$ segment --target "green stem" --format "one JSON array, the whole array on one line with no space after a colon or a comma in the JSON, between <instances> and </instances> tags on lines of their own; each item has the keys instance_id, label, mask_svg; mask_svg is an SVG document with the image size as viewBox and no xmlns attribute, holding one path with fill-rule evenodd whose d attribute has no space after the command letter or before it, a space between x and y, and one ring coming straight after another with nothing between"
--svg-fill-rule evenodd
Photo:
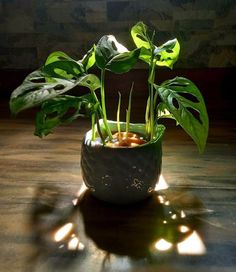
<instances>
[{"instance_id":1,"label":"green stem","mask_svg":"<svg viewBox=\"0 0 236 272\"><path fill-rule=\"evenodd\" d=\"M119 139L120 142L121 135L120 120L120 114L121 100L121 94L119 91L118 95L119 94L118 106L117 111L117 127Z\"/></svg>"},{"instance_id":2,"label":"green stem","mask_svg":"<svg viewBox=\"0 0 236 272\"><path fill-rule=\"evenodd\" d=\"M131 110L132 96L134 84L134 82L132 82L131 90L130 91L129 95L128 110L126 112L126 138L128 138L128 134L130 127L130 120Z\"/></svg>"},{"instance_id":3,"label":"green stem","mask_svg":"<svg viewBox=\"0 0 236 272\"><path fill-rule=\"evenodd\" d=\"M146 108L145 116L146 130L146 140L151 140L149 139L150 135L150 125L149 121L150 105L150 98L149 96L147 101Z\"/></svg>"},{"instance_id":4,"label":"green stem","mask_svg":"<svg viewBox=\"0 0 236 272\"><path fill-rule=\"evenodd\" d=\"M150 120L150 139L153 139L154 137L154 127L155 123L154 116L154 88L155 74L155 59L153 55L153 51L152 50L151 64L149 72L149 89L150 107L150 116L149 114Z\"/></svg>"},{"instance_id":5,"label":"green stem","mask_svg":"<svg viewBox=\"0 0 236 272\"><path fill-rule=\"evenodd\" d=\"M108 135L110 141L111 139L112 141L112 134L109 126L107 120L106 106L105 101L105 89L104 85L105 79L105 70L101 70L101 100L102 108L103 118L105 129Z\"/></svg>"},{"instance_id":6,"label":"green stem","mask_svg":"<svg viewBox=\"0 0 236 272\"><path fill-rule=\"evenodd\" d=\"M99 133L100 138L102 141L103 145L105 145L105 140L103 134L102 134L99 122L99 118L96 116L97 129L98 135Z\"/></svg>"},{"instance_id":7,"label":"green stem","mask_svg":"<svg viewBox=\"0 0 236 272\"><path fill-rule=\"evenodd\" d=\"M95 125L96 113L94 113L94 115L93 113L91 117L92 127L92 141L94 141L96 137Z\"/></svg>"}]
</instances>

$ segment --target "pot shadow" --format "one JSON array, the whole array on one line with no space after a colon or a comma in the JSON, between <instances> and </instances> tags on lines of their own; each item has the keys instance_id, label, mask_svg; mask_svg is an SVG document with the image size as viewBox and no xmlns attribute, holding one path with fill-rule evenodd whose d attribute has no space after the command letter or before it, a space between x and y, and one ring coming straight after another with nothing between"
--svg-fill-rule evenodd
<instances>
[{"instance_id":1,"label":"pot shadow","mask_svg":"<svg viewBox=\"0 0 236 272\"><path fill-rule=\"evenodd\" d=\"M86 191L78 206L83 217L84 226L86 234L89 238L93 240L97 247L105 251L109 254L114 254L122 256L127 256L131 258L138 259L148 257L155 251L175 251L181 255L181 252L178 247L181 243L186 245L191 237L191 243L187 246L194 248L197 239L198 245L202 241L198 233L200 231L202 223L196 216L203 207L201 201L195 197L186 196L188 201L181 200L182 202L177 201L178 197L176 194L168 196L160 192L155 192L152 196L145 200L136 204L123 206L110 204L97 199L88 191ZM192 250L192 254L197 255L205 253L205 249L202 242L202 247ZM183 205L187 207L187 209L195 212L186 216ZM173 198L173 202L178 202L176 208L172 206L170 198ZM192 236L194 236L195 242L193 241ZM183 197L182 192L180 195Z\"/></svg>"},{"instance_id":2,"label":"pot shadow","mask_svg":"<svg viewBox=\"0 0 236 272\"><path fill-rule=\"evenodd\" d=\"M133 259L137 259L148 258L154 254L162 252L175 252L179 254L191 253L193 255L197 255L205 253L204 245L198 233L201 231L202 221L198 221L198 216L203 208L201 201L197 197L181 192L177 193L170 190L155 192L152 196L145 200L132 205L125 205L121 206L107 203L99 200L94 197L89 190L84 190L80 191L76 199L71 195L55 187L49 186L38 187L33 200L30 216L30 226L32 234L32 241L35 248L35 252L28 261L28 271L33 271L39 261L41 263L46 263L58 270L67 268L77 262L83 261L90 256L91 249L88 242L91 239L96 246L98 250L102 250L107 253L106 257L102 260L104 266L111 253L120 256L127 256ZM185 245L186 246L180 249L180 245ZM196 247L196 238L197 240L198 247Z\"/></svg>"},{"instance_id":3,"label":"pot shadow","mask_svg":"<svg viewBox=\"0 0 236 272\"><path fill-rule=\"evenodd\" d=\"M85 257L85 248L80 238L78 224L78 208L73 203L74 197L70 195L58 188L53 186L42 186L36 189L32 204L32 208L30 212L29 224L32 235L32 243L35 249L33 253L27 261L26 271L34 271L38 263L46 263L52 267L56 268L58 270L67 268L73 265L74 261Z\"/></svg>"}]
</instances>

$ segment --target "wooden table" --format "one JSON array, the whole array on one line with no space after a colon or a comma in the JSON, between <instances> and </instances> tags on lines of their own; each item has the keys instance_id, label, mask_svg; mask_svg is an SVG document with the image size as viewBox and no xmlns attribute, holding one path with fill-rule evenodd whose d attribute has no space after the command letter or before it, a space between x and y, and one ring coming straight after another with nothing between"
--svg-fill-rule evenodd
<instances>
[{"instance_id":1,"label":"wooden table","mask_svg":"<svg viewBox=\"0 0 236 272\"><path fill-rule=\"evenodd\" d=\"M43 139L33 136L34 125L31 117L12 119L3 113L0 118L0 204L1 218L0 239L1 243L0 264L0 272L37 271L43 272L52 271L79 271L86 272L109 271L146 271L177 272L192 271L233 272L236 268L236 199L235 168L236 156L235 127L229 124L212 120L208 144L205 154L199 155L193 143L180 129L173 126L168 129L163 144L163 174L161 186L152 198L136 205L118 207L103 203L93 198L88 191L78 192L83 184L80 167L80 147L83 134L89 127L89 123L83 120L57 129L55 133Z\"/></svg>"}]
</instances>

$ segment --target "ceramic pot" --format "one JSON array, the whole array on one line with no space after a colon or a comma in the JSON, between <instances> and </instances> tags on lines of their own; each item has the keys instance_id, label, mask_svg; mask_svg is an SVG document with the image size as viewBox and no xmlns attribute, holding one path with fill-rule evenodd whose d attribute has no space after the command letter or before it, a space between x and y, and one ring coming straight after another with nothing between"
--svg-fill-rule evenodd
<instances>
[{"instance_id":1,"label":"ceramic pot","mask_svg":"<svg viewBox=\"0 0 236 272\"><path fill-rule=\"evenodd\" d=\"M157 125L155 132L156 136L154 140L139 146L133 147L126 147L114 148L102 145L91 140L92 132L91 130L87 132L83 140L81 152L81 166L83 179L86 185L94 196L101 200L116 204L128 204L137 202L146 198L153 193L161 172L162 156L162 139L165 128L163 125ZM143 134L145 133L145 124L130 124L130 131ZM116 131L116 123L109 120L109 125L112 131ZM121 130L125 129L125 123L121 123Z\"/></svg>"}]
</instances>

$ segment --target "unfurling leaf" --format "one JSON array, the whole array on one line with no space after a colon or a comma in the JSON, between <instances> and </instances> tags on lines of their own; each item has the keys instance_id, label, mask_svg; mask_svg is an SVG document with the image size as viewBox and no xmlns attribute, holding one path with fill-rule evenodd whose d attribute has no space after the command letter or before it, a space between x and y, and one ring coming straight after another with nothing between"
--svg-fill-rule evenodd
<instances>
[{"instance_id":1,"label":"unfurling leaf","mask_svg":"<svg viewBox=\"0 0 236 272\"><path fill-rule=\"evenodd\" d=\"M208 127L209 125L207 112L203 97L195 84L189 80L180 76L175 78L164 82L159 86L155 85L154 86L158 92L160 97L165 105L166 109L173 115L176 120L182 127L190 136L198 146L199 152L203 152L204 151L208 134Z\"/></svg>"}]
</instances>

